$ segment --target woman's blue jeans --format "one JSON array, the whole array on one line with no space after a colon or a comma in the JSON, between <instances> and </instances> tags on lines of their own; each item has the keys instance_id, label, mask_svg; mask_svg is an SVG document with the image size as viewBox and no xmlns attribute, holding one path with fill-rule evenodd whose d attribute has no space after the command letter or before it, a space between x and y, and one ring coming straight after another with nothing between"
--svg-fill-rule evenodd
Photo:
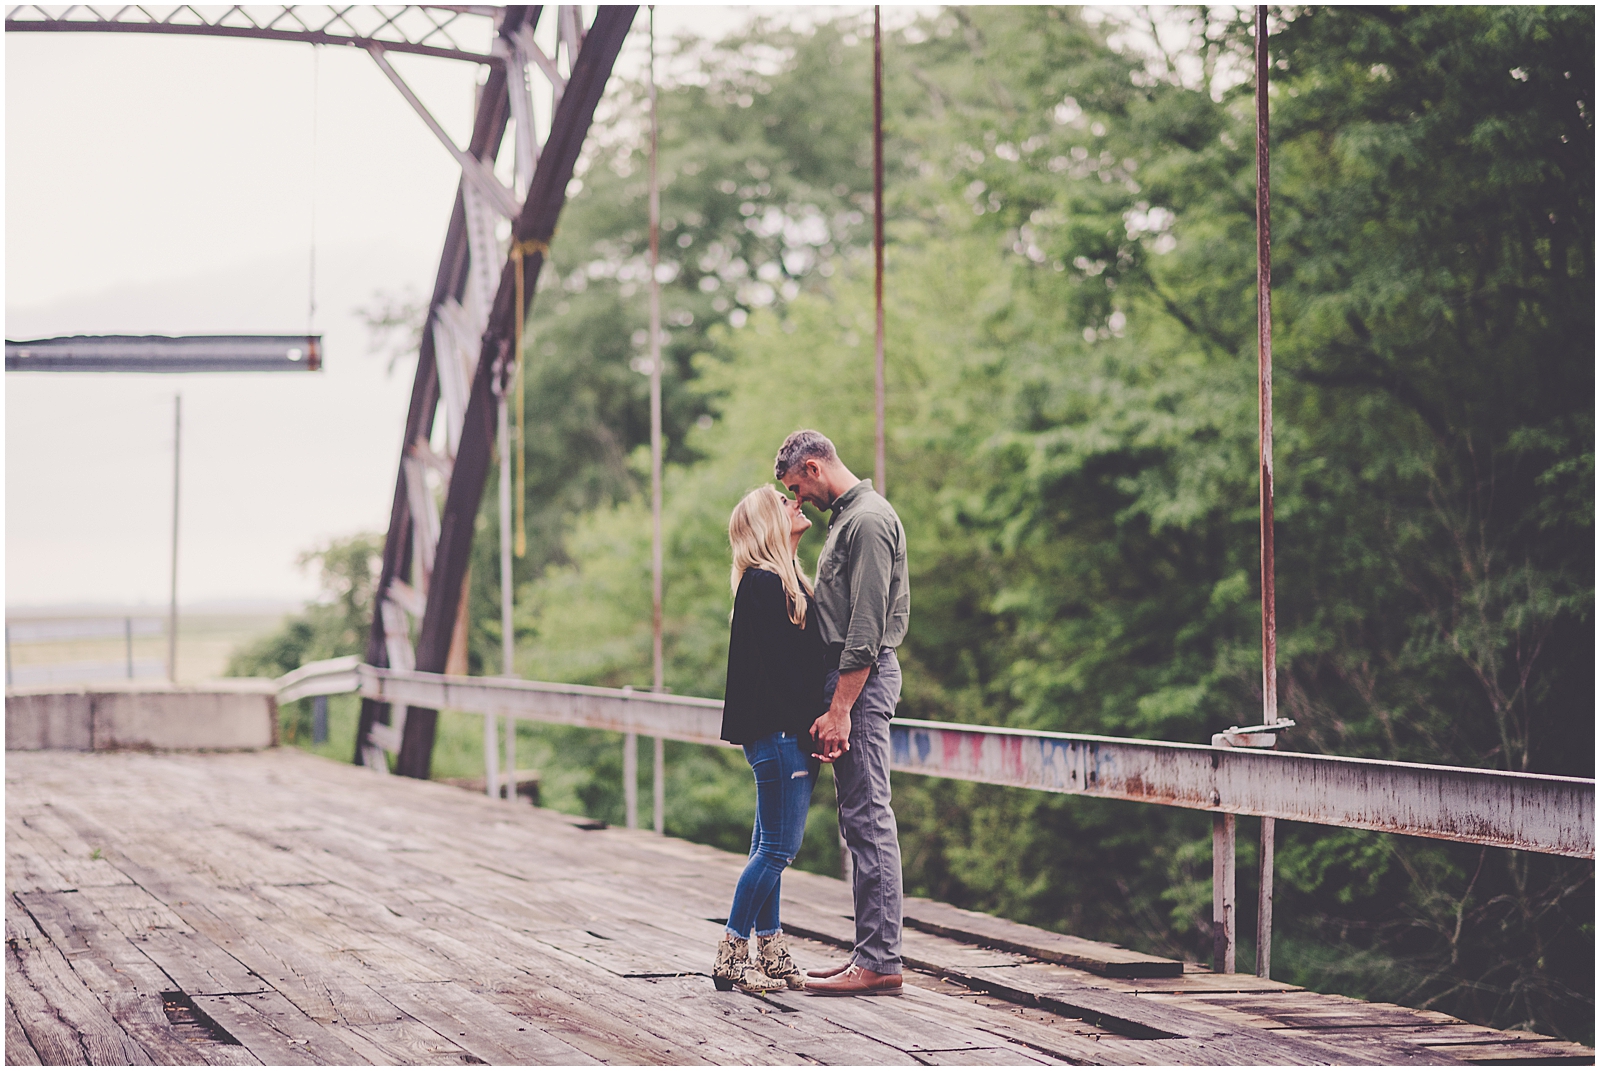
<instances>
[{"instance_id":1,"label":"woman's blue jeans","mask_svg":"<svg viewBox=\"0 0 1600 1071\"><path fill-rule=\"evenodd\" d=\"M753 933L764 936L778 932L781 873L793 860L802 843L812 791L821 764L810 756L809 741L782 731L743 747L757 784L757 807L749 859L737 884L726 929L735 936L749 938Z\"/></svg>"}]
</instances>

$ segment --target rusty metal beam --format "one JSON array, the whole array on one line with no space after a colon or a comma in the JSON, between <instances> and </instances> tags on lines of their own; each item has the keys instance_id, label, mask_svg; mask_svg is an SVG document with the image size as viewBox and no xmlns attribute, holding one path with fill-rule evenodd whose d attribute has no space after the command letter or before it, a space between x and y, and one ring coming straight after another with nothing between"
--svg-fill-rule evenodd
<instances>
[{"instance_id":1,"label":"rusty metal beam","mask_svg":"<svg viewBox=\"0 0 1600 1071\"><path fill-rule=\"evenodd\" d=\"M516 252L503 270L483 342L441 522L439 542L416 652L417 670L437 672L445 668L496 430L497 403L493 386L510 361L517 314L516 303L519 290L531 299L581 149L596 108L635 13L636 6L602 6L584 39L557 109L525 202L511 233ZM412 708L408 713L396 772L425 779L429 774L437 714L433 708ZM495 67L502 82L483 96L506 102L503 68ZM522 271L526 289L518 286L517 271Z\"/></svg>"},{"instance_id":2,"label":"rusty metal beam","mask_svg":"<svg viewBox=\"0 0 1600 1071\"><path fill-rule=\"evenodd\" d=\"M1595 851L1595 781L1590 779L1180 743L895 719L891 724L891 761L893 770L1006 786L1358 829L1592 859ZM362 694L371 699L661 737L721 747L721 702L708 699L574 685L397 671L362 665L357 672ZM282 681L300 696L345 691L351 687L349 664L337 660L306 667Z\"/></svg>"},{"instance_id":3,"label":"rusty metal beam","mask_svg":"<svg viewBox=\"0 0 1600 1071\"><path fill-rule=\"evenodd\" d=\"M388 654L381 608L393 581L406 579L411 569L413 552L412 525L404 460L412 443L430 438L440 396L434 332L428 328L441 305L448 300L459 300L465 292L468 276L468 245L463 176L455 198L422 336L401 446L379 581L375 589L374 612L364 660L371 665L388 666ZM491 67L479 101L468 152L482 161L493 162L503 138L510 114L503 66ZM364 762L363 749L373 723L389 724L389 707L363 698L352 759L357 765ZM501 28L511 35L523 28L533 29L542 13L542 6L511 8Z\"/></svg>"}]
</instances>

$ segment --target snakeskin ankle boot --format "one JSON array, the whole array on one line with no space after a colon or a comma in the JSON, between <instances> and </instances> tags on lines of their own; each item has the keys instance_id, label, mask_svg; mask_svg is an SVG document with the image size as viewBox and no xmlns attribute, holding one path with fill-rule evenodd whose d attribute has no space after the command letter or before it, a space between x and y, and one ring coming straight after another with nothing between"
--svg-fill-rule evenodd
<instances>
[{"instance_id":1,"label":"snakeskin ankle boot","mask_svg":"<svg viewBox=\"0 0 1600 1071\"><path fill-rule=\"evenodd\" d=\"M748 940L725 933L718 947L713 973L713 980L717 990L725 992L736 988L746 993L761 993L784 988L786 983L766 976L750 959Z\"/></svg>"},{"instance_id":2,"label":"snakeskin ankle boot","mask_svg":"<svg viewBox=\"0 0 1600 1071\"><path fill-rule=\"evenodd\" d=\"M783 981L789 989L799 990L805 988L804 976L795 963L788 948L785 936L781 930L771 935L756 935L757 953L757 965L762 973L770 978Z\"/></svg>"}]
</instances>

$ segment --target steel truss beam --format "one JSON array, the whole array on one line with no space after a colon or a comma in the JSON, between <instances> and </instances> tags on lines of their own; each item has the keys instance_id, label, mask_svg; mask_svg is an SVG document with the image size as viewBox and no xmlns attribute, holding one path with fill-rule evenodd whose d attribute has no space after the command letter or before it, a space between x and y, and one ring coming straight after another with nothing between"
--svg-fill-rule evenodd
<instances>
[{"instance_id":1,"label":"steel truss beam","mask_svg":"<svg viewBox=\"0 0 1600 1071\"><path fill-rule=\"evenodd\" d=\"M458 620L474 528L499 419L497 398L514 359L516 268L492 239L492 214L502 209L464 172L424 331L367 652L368 663L436 672L445 670ZM544 147L533 145L524 62L541 8L508 8L493 50L514 62L489 68L467 154L488 174L512 112L529 112L518 130L519 176L527 191L514 216L511 241L523 261L525 301L531 301L544 255L597 104L636 8L601 7L590 33L582 36L575 9L561 11L569 75L552 85L558 95ZM382 751L398 751L397 771L411 776L428 777L437 714L433 709L390 706L364 699L354 761L387 770ZM436 456L428 443L441 401L446 421L444 456ZM448 483L442 512L424 481L424 469L432 469ZM421 620L414 649L407 618Z\"/></svg>"},{"instance_id":2,"label":"steel truss beam","mask_svg":"<svg viewBox=\"0 0 1600 1071\"><path fill-rule=\"evenodd\" d=\"M402 668L409 657L409 630L399 611L384 612L392 590L412 574L417 542L406 461L415 444L430 440L441 391L437 346L439 334L432 328L446 302L458 304L465 295L469 276L469 252L467 206L467 180L464 175L455 199L421 341L401 447L401 461L392 502L366 655L369 664ZM504 136L509 112L505 67L492 66L482 90L467 153L491 167ZM387 771L386 761L370 741L377 725L396 731L390 706L363 698L352 761ZM502 26L503 33L537 25L542 7L512 8ZM399 739L389 741L398 751Z\"/></svg>"},{"instance_id":3,"label":"steel truss beam","mask_svg":"<svg viewBox=\"0 0 1600 1071\"><path fill-rule=\"evenodd\" d=\"M455 625L477 517L497 429L497 390L514 361L513 346L518 310L517 256L522 257L523 301L531 301L577 160L600 98L636 12L636 6L602 6L587 34L579 38L576 25L563 27L565 43L576 48L570 71L521 211L512 228L513 249L523 249L503 266L482 343L440 525L427 602L416 648L416 669L425 672L444 671ZM406 719L397 770L405 776L428 777L437 711L413 708ZM502 82L497 99L508 99Z\"/></svg>"},{"instance_id":4,"label":"steel truss beam","mask_svg":"<svg viewBox=\"0 0 1600 1071\"><path fill-rule=\"evenodd\" d=\"M499 66L500 60L487 49L496 35L499 7L476 6L416 5L154 6L123 5L54 7L18 5L6 8L5 32L85 32L217 36L382 49Z\"/></svg>"}]
</instances>

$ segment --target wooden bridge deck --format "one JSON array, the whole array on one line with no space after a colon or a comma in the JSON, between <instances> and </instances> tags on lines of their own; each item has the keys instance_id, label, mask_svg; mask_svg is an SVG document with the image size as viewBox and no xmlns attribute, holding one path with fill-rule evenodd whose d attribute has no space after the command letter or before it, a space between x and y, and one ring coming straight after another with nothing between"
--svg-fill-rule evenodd
<instances>
[{"instance_id":1,"label":"wooden bridge deck","mask_svg":"<svg viewBox=\"0 0 1600 1071\"><path fill-rule=\"evenodd\" d=\"M6 767L6 1062L85 1064L597 1064L1319 1064L1593 1063L1593 1050L1522 1033L1489 1030L1434 1013L1311 993L1286 985L1188 967L1180 978L1116 979L1041 960L1062 943L1043 932L1001 923L1004 950L908 928L905 996L832 1000L785 992L764 998L714 992L707 974L741 857L640 831L583 828L572 816L493 802L448 786L381 776L286 749L234 754L8 752ZM785 879L785 919L802 966L833 960L851 935L849 892L836 880L792 871ZM964 929L954 909L924 902L907 907L953 933Z\"/></svg>"}]
</instances>

